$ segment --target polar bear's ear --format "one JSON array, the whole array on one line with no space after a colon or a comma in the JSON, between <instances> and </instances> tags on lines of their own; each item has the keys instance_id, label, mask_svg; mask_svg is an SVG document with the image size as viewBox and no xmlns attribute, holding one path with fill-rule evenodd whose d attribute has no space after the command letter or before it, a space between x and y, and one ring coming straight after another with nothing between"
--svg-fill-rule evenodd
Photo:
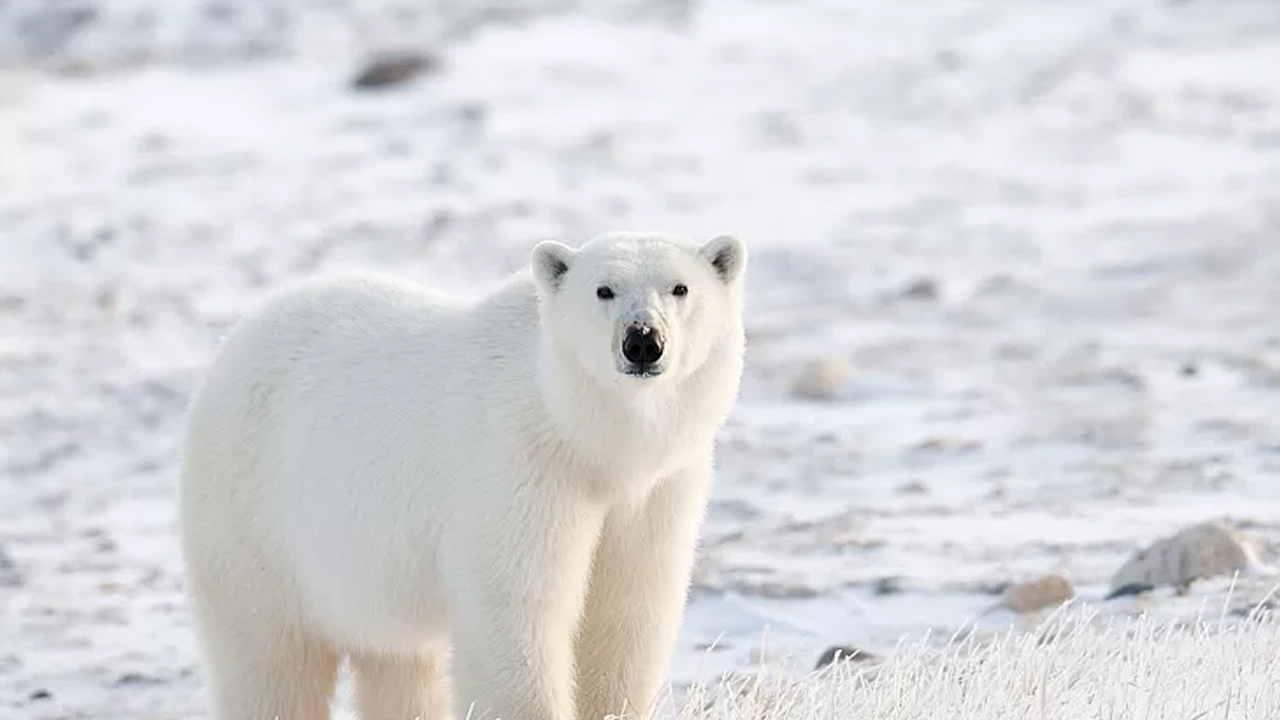
<instances>
[{"instance_id":1,"label":"polar bear's ear","mask_svg":"<svg viewBox=\"0 0 1280 720\"><path fill-rule=\"evenodd\" d=\"M699 255L708 261L722 280L727 283L734 282L741 274L745 267L747 259L747 253L745 245L738 238L728 235L720 235L706 242L699 250Z\"/></svg>"},{"instance_id":2,"label":"polar bear's ear","mask_svg":"<svg viewBox=\"0 0 1280 720\"><path fill-rule=\"evenodd\" d=\"M549 293L559 289L565 275L568 271L575 255L575 250L559 242L547 240L536 245L532 252L532 269L535 280L544 291Z\"/></svg>"}]
</instances>

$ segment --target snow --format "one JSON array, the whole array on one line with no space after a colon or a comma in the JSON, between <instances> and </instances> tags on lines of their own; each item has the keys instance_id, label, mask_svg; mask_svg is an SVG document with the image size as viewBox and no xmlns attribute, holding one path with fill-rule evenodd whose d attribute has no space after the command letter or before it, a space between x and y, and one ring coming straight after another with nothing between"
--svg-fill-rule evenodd
<instances>
[{"instance_id":1,"label":"snow","mask_svg":"<svg viewBox=\"0 0 1280 720\"><path fill-rule=\"evenodd\" d=\"M901 637L946 636L971 623L993 631L1027 622L993 607L1004 584L1063 570L1106 617L1146 612L1181 619L1225 598L1228 582L1103 602L1108 577L1136 550L1187 525L1224 516L1260 540L1272 558L1280 541L1280 10L1264 0L1212 3L1153 0L873 3L706 0L650 13L636 3L558 4L518 21L482 22L486 4L445 3L401 23L402 3L224 2L248 19L215 33L200 4L152 0L50 3L0 3L0 544L24 582L0 587L0 718L206 717L182 587L173 504L176 440L186 400L222 332L277 284L320 271L375 266L456 290L481 291L524 262L533 243L548 236L575 243L605 229L660 228L700 237L731 231L751 244L748 372L740 405L722 435L717 480L685 628L671 672L676 684L752 664L761 643L808 666L827 645L846 643L887 654ZM441 71L389 92L357 93L346 86L364 52L380 45L427 45L442 55ZM797 401L786 390L805 360L844 358L855 374L832 402ZM76 7L97 8L78 33L39 46L22 19ZM1242 577L1231 598L1239 608L1263 598L1274 579ZM937 283L937 299L909 297L903 289L921 277ZM287 32L254 31L274 11Z\"/></svg>"}]
</instances>

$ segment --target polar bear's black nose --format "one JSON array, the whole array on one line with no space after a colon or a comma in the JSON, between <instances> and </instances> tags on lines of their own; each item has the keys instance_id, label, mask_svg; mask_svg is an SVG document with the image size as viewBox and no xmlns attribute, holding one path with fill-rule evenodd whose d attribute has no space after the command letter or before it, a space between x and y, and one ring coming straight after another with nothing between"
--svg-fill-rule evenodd
<instances>
[{"instance_id":1,"label":"polar bear's black nose","mask_svg":"<svg viewBox=\"0 0 1280 720\"><path fill-rule=\"evenodd\" d=\"M650 365L657 362L663 355L663 346L661 336L654 328L644 325L633 325L627 328L622 344L622 355L630 362L637 365Z\"/></svg>"}]
</instances>

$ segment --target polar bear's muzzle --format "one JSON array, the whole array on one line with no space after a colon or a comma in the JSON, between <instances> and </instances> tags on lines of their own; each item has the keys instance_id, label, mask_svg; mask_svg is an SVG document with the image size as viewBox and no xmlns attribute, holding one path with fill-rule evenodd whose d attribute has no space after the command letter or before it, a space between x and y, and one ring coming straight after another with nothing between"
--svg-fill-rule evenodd
<instances>
[{"instance_id":1,"label":"polar bear's muzzle","mask_svg":"<svg viewBox=\"0 0 1280 720\"><path fill-rule=\"evenodd\" d=\"M661 331L656 327L647 323L632 323L625 328L621 339L620 350L624 362L622 370L625 374L642 377L652 377L662 373L661 361L664 353L664 340Z\"/></svg>"}]
</instances>

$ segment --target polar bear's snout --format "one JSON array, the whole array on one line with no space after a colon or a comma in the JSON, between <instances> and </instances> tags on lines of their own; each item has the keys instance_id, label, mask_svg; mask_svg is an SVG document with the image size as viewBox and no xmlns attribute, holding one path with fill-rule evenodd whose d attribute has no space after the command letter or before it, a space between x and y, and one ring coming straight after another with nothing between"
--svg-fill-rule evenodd
<instances>
[{"instance_id":1,"label":"polar bear's snout","mask_svg":"<svg viewBox=\"0 0 1280 720\"><path fill-rule=\"evenodd\" d=\"M650 376L660 374L662 369L658 364L663 357L664 341L661 331L656 327L647 323L632 323L626 327L621 345L621 352L628 364L624 371L631 375Z\"/></svg>"}]
</instances>

